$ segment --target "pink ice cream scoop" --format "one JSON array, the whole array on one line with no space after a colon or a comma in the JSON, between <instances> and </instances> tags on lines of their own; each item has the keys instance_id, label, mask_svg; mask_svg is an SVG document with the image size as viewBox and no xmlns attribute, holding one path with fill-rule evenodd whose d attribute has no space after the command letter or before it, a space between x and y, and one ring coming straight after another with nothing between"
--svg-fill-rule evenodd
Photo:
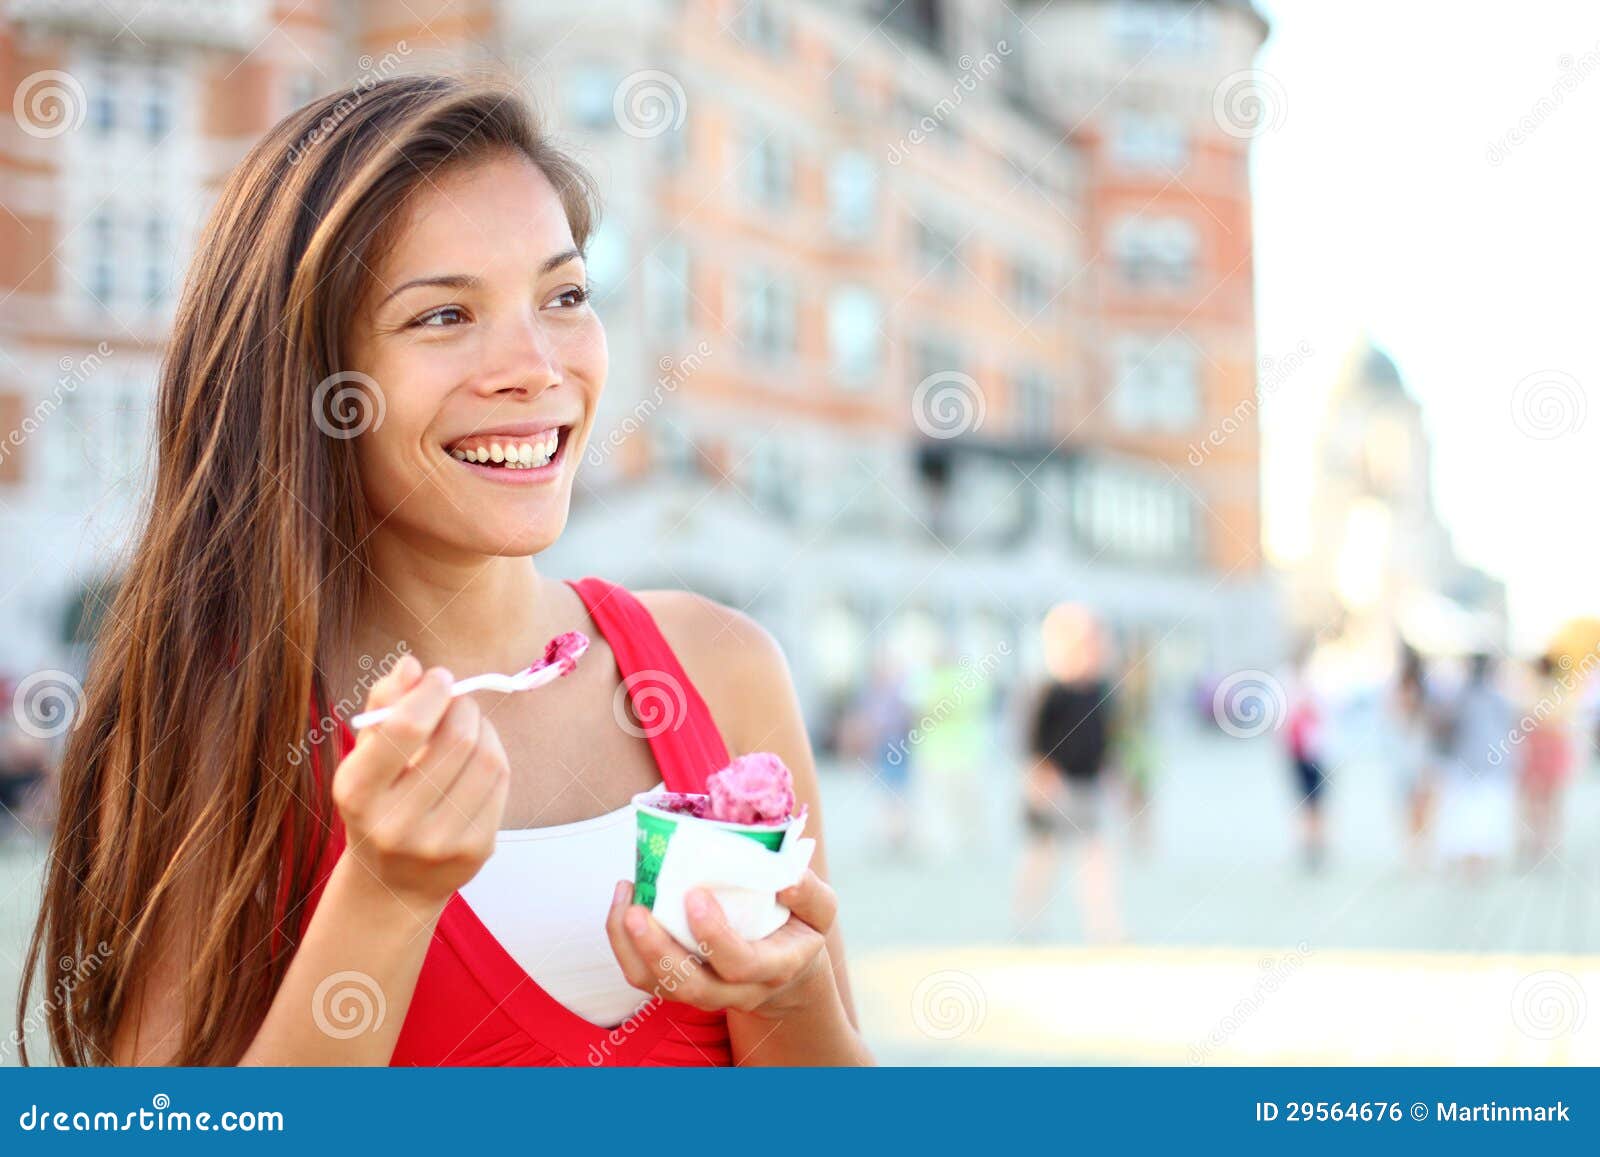
<instances>
[{"instance_id":1,"label":"pink ice cream scoop","mask_svg":"<svg viewBox=\"0 0 1600 1157\"><path fill-rule=\"evenodd\" d=\"M590 641L582 632L572 631L561 634L550 640L547 646L543 661L543 666L560 665L562 678L575 669L577 661L585 652Z\"/></svg>"},{"instance_id":2,"label":"pink ice cream scoop","mask_svg":"<svg viewBox=\"0 0 1600 1157\"><path fill-rule=\"evenodd\" d=\"M791 772L775 754L759 752L738 757L723 769L708 776L707 783L710 805L708 818L726 822L746 824L778 824L790 819L795 807Z\"/></svg>"}]
</instances>

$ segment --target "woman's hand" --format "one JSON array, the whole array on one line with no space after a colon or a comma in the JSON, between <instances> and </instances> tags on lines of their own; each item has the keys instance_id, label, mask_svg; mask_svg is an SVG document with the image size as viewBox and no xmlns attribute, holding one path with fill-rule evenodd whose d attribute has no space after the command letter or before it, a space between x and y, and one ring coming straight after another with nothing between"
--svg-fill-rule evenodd
<instances>
[{"instance_id":1,"label":"woman's hand","mask_svg":"<svg viewBox=\"0 0 1600 1157\"><path fill-rule=\"evenodd\" d=\"M835 891L810 869L798 884L777 894L778 901L790 909L790 920L769 936L753 942L732 931L717 900L705 889L691 889L684 898L689 925L699 947L698 953L687 953L643 906L632 904L633 884L619 882L607 920L607 932L616 957L629 984L654 995L712 1011L732 1009L776 1020L808 1006L823 985L831 989L834 980L824 940L838 913Z\"/></svg>"},{"instance_id":2,"label":"woman's hand","mask_svg":"<svg viewBox=\"0 0 1600 1157\"><path fill-rule=\"evenodd\" d=\"M470 698L450 699L451 673L439 667L424 672L416 659L407 655L371 691L366 708L394 707L386 720L361 732L355 746L335 770L331 794L347 830L347 851L397 897L421 909L441 908L453 892L470 880L493 851L509 785L509 763L494 728Z\"/></svg>"}]
</instances>

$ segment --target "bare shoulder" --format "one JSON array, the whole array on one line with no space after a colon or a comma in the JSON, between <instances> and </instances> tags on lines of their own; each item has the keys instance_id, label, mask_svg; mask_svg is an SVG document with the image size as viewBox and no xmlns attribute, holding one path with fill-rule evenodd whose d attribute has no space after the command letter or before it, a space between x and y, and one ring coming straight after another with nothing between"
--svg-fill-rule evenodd
<instances>
[{"instance_id":1,"label":"bare shoulder","mask_svg":"<svg viewBox=\"0 0 1600 1157\"><path fill-rule=\"evenodd\" d=\"M786 658L780 645L767 629L749 615L693 592L678 590L635 591L707 703L731 744L738 750L751 735L750 722L770 714L774 701L792 700L794 694Z\"/></svg>"}]
</instances>

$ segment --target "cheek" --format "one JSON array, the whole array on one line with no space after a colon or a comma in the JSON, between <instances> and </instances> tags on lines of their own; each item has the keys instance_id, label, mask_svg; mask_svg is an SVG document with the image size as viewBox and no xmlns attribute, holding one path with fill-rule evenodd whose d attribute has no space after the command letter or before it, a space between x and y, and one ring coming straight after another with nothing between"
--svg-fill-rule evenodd
<instances>
[{"instance_id":1,"label":"cheek","mask_svg":"<svg viewBox=\"0 0 1600 1157\"><path fill-rule=\"evenodd\" d=\"M355 443L356 460L363 490L370 504L382 515L388 514L423 482L428 472L438 466L426 453L427 431L437 409L435 405L418 405L415 393L391 387L386 392L385 412L380 423L360 436Z\"/></svg>"}]
</instances>

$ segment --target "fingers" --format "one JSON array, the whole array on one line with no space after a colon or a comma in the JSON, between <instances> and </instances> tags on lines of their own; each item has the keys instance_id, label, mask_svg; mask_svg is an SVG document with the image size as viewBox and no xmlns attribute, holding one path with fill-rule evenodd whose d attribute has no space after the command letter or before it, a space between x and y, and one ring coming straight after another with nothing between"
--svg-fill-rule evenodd
<instances>
[{"instance_id":1,"label":"fingers","mask_svg":"<svg viewBox=\"0 0 1600 1157\"><path fill-rule=\"evenodd\" d=\"M381 723L363 730L357 738L357 750L363 752L367 764L377 771L396 776L427 743L451 703L449 693L454 679L449 671L436 667L425 672L391 705L393 713Z\"/></svg>"},{"instance_id":2,"label":"fingers","mask_svg":"<svg viewBox=\"0 0 1600 1157\"><path fill-rule=\"evenodd\" d=\"M372 686L364 705L363 711L371 711L391 706L416 684L423 672L421 664L413 655L406 655Z\"/></svg>"},{"instance_id":3,"label":"fingers","mask_svg":"<svg viewBox=\"0 0 1600 1157\"><path fill-rule=\"evenodd\" d=\"M780 903L789 908L792 914L824 936L830 931L836 919L838 908L837 895L833 888L808 868L799 883L778 893L777 898Z\"/></svg>"},{"instance_id":4,"label":"fingers","mask_svg":"<svg viewBox=\"0 0 1600 1157\"><path fill-rule=\"evenodd\" d=\"M761 983L779 979L787 974L786 968L790 963L783 952L773 950L765 941L753 942L741 936L731 928L719 903L708 891L696 887L685 895L685 909L691 933L702 947L702 953L721 978L733 983Z\"/></svg>"}]
</instances>

